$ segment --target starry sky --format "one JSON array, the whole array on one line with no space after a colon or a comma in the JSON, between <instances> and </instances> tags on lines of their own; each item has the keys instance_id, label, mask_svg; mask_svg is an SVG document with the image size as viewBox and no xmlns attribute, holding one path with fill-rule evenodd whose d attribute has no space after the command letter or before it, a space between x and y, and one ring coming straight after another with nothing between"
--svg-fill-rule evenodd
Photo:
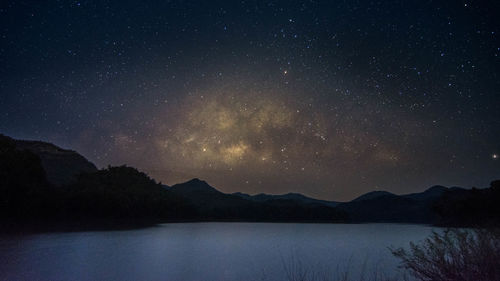
<instances>
[{"instance_id":1,"label":"starry sky","mask_svg":"<svg viewBox=\"0 0 500 281\"><path fill-rule=\"evenodd\" d=\"M0 133L17 138L49 141L65 148L76 150L100 167L125 164L136 167L163 183L173 184L195 177L203 179L224 192L273 193L299 192L309 196L332 200L348 200L371 190L386 190L396 193L421 191L435 184L485 187L500 174L500 9L499 1L411 0L293 1L35 1L1 1L0 9Z\"/></svg>"}]
</instances>

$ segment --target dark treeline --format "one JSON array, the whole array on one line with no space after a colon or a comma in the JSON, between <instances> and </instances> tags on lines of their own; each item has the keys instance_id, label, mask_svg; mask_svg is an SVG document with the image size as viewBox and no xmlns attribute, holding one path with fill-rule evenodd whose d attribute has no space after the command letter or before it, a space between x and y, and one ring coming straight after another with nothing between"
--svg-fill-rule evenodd
<instances>
[{"instance_id":1,"label":"dark treeline","mask_svg":"<svg viewBox=\"0 0 500 281\"><path fill-rule=\"evenodd\" d=\"M113 218L117 219L140 218L148 218L153 219L194 217L194 210L184 199L168 191L145 174L129 167L112 167L92 173L84 173L79 175L73 183L61 186L54 186L47 181L44 169L38 156L29 150L17 150L14 140L6 137L0 137L0 215L3 219L20 220L32 220L49 219L54 220L77 219L100 219Z\"/></svg>"},{"instance_id":2,"label":"dark treeline","mask_svg":"<svg viewBox=\"0 0 500 281\"><path fill-rule=\"evenodd\" d=\"M152 223L174 221L211 221L342 222L418 222L460 226L488 225L500 223L500 181L493 181L489 188L468 190L459 188L449 189L442 187L429 189L423 193L410 195L379 194L361 197L350 202L342 203L335 207L316 202L295 200L288 197L270 196L268 201L252 200L238 195L222 193L201 180L195 179L188 182L168 187L157 182L135 168L124 166L103 169L80 173L70 182L60 185L55 184L47 179L42 159L32 151L16 146L16 140L0 135L0 218L4 221L16 222L49 221L77 222L97 220L105 221L122 220L148 221ZM57 166L57 161L43 154L45 161L49 158L51 167ZM66 171L68 167L56 167L55 172ZM80 158L77 166L82 166Z\"/></svg>"},{"instance_id":3,"label":"dark treeline","mask_svg":"<svg viewBox=\"0 0 500 281\"><path fill-rule=\"evenodd\" d=\"M14 140L6 137L0 136L0 190L1 194L0 199L0 215L4 218L22 218L40 216L45 215L46 210L46 194L50 193L52 189L47 179L39 157L35 154L26 150L17 150Z\"/></svg>"},{"instance_id":4,"label":"dark treeline","mask_svg":"<svg viewBox=\"0 0 500 281\"><path fill-rule=\"evenodd\" d=\"M483 189L473 188L468 190L460 189L445 192L433 205L433 209L437 214L438 220L435 224L447 226L500 226L500 180L491 181L490 187Z\"/></svg>"},{"instance_id":5,"label":"dark treeline","mask_svg":"<svg viewBox=\"0 0 500 281\"><path fill-rule=\"evenodd\" d=\"M15 140L7 137L0 137L0 191L2 195L0 203L0 215L4 220L19 221L38 221L42 220L59 221L78 220L76 221L97 220L145 220L155 222L178 221L242 221L338 221L346 219L344 214L330 207L318 205L302 205L295 202L283 200L260 203L242 199L236 196L222 193L207 185L207 189L213 190L206 198L201 190L195 194L186 193L196 181L185 183L185 190L171 189L154 181L145 174L134 168L125 166L111 167L93 172L79 174L71 183L60 186L53 185L47 181L44 169L39 156L30 151L17 149Z\"/></svg>"}]
</instances>

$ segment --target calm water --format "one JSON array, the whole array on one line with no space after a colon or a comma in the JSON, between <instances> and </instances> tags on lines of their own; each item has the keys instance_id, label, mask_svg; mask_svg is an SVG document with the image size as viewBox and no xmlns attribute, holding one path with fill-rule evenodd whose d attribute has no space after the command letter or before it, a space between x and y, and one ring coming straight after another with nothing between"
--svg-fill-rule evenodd
<instances>
[{"instance_id":1,"label":"calm water","mask_svg":"<svg viewBox=\"0 0 500 281\"><path fill-rule=\"evenodd\" d=\"M0 280L7 280L277 280L284 280L287 271L301 272L305 269L322 274L335 274L335 270L358 272L364 263L367 273L376 269L392 276L397 273L397 261L390 253L387 246L407 246L409 241L420 241L430 234L433 228L421 225L385 224L285 224L263 223L180 223L136 230L40 234L21 236L0 236Z\"/></svg>"}]
</instances>

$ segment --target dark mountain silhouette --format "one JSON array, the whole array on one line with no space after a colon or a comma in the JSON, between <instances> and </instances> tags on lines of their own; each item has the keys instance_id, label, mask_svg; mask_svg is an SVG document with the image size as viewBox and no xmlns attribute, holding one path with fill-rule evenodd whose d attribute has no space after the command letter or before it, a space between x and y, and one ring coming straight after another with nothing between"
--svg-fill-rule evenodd
<instances>
[{"instance_id":1,"label":"dark mountain silhouette","mask_svg":"<svg viewBox=\"0 0 500 281\"><path fill-rule=\"evenodd\" d=\"M290 193L279 195L271 195L262 193L255 195L251 195L239 192L237 192L232 194L242 198L247 199L258 202L263 202L271 200L287 200L296 201L297 203L322 205L332 207L338 206L339 202L323 200L316 199L308 197L298 193Z\"/></svg>"},{"instance_id":2,"label":"dark mountain silhouette","mask_svg":"<svg viewBox=\"0 0 500 281\"><path fill-rule=\"evenodd\" d=\"M250 195L243 193L233 193L243 198L259 202L264 202L275 199L288 199L298 202L322 205L334 207L345 212L348 216L349 220L353 222L400 222L423 223L432 223L438 220L438 215L433 208L433 204L446 192L452 190L464 190L461 188L455 187L449 188L442 186L434 186L422 192L401 195L397 195L386 191L373 191L362 195L348 202L339 202L320 200L306 197L300 194L292 193L281 195L272 195L264 194Z\"/></svg>"},{"instance_id":3,"label":"dark mountain silhouette","mask_svg":"<svg viewBox=\"0 0 500 281\"><path fill-rule=\"evenodd\" d=\"M423 192L419 193L412 193L410 194L402 195L403 197L412 199L417 200L434 200L442 196L445 192L450 191L460 190L464 190L464 188L458 187L446 187L438 185L429 188Z\"/></svg>"},{"instance_id":4,"label":"dark mountain silhouette","mask_svg":"<svg viewBox=\"0 0 500 281\"><path fill-rule=\"evenodd\" d=\"M398 195L385 191L373 191L362 195L348 202L339 202L320 200L306 197L300 194L292 193L281 195L272 195L264 194L250 195L238 192L233 194L244 198L259 202L264 202L275 199L288 199L304 203L310 203L336 207L341 210L345 211L350 221L355 222L401 222L424 223L433 223L438 221L438 215L434 209L434 205L439 198L443 196L446 192L464 190L463 188L457 187L448 188L443 186L433 186L422 192L408 194Z\"/></svg>"},{"instance_id":5,"label":"dark mountain silhouette","mask_svg":"<svg viewBox=\"0 0 500 281\"><path fill-rule=\"evenodd\" d=\"M281 197L271 198L267 200L252 200L238 194L225 194L215 189L204 181L198 179L194 179L184 183L173 185L168 190L187 199L190 203L196 207L201 218L209 220L236 220L259 221L328 221L332 222L345 220L345 214L332 207L319 204L311 204L291 199Z\"/></svg>"},{"instance_id":6,"label":"dark mountain silhouette","mask_svg":"<svg viewBox=\"0 0 500 281\"><path fill-rule=\"evenodd\" d=\"M432 211L432 200L428 200L420 201L392 194L387 194L370 199L360 200L353 200L353 201L340 204L336 207L348 213L350 220L354 222L400 222L423 223L432 223L435 219L435 215Z\"/></svg>"},{"instance_id":7,"label":"dark mountain silhouette","mask_svg":"<svg viewBox=\"0 0 500 281\"><path fill-rule=\"evenodd\" d=\"M468 189L453 188L449 190L436 200L433 206L433 210L438 214L438 219L436 223L439 225L452 226L469 226L488 225L498 226L500 223L500 180L491 181L489 188L481 189L476 188Z\"/></svg>"},{"instance_id":8,"label":"dark mountain silhouette","mask_svg":"<svg viewBox=\"0 0 500 281\"><path fill-rule=\"evenodd\" d=\"M93 165L75 152L61 149L51 144L40 142L17 141L8 137L0 136L0 217L9 220L81 220L113 218L122 219L142 218L154 220L163 219L176 219L194 216L194 209L183 199L165 189L147 176L133 168L123 166L99 170ZM69 183L61 186L57 186L48 180L47 171L51 171L61 179L73 177ZM44 166L42 158L47 160L48 166Z\"/></svg>"},{"instance_id":9,"label":"dark mountain silhouette","mask_svg":"<svg viewBox=\"0 0 500 281\"><path fill-rule=\"evenodd\" d=\"M402 194L403 197L412 199L417 200L423 200L434 199L441 196L442 194L448 190L448 188L443 186L437 185L436 185L429 188L423 192L418 193L414 193L403 195Z\"/></svg>"},{"instance_id":10,"label":"dark mountain silhouette","mask_svg":"<svg viewBox=\"0 0 500 281\"><path fill-rule=\"evenodd\" d=\"M167 189L175 194L181 196L187 200L199 210L200 215L206 218L221 219L226 216L229 219L234 219L242 215L239 210L247 209L253 207L252 202L229 194L225 194L217 190L203 181L196 178L187 182L174 185Z\"/></svg>"},{"instance_id":11,"label":"dark mountain silhouette","mask_svg":"<svg viewBox=\"0 0 500 281\"><path fill-rule=\"evenodd\" d=\"M221 193L206 182L197 178L192 179L186 182L174 185L168 188L169 190L176 192L193 193L193 195L206 193L212 194L215 193Z\"/></svg>"},{"instance_id":12,"label":"dark mountain silhouette","mask_svg":"<svg viewBox=\"0 0 500 281\"><path fill-rule=\"evenodd\" d=\"M94 165L76 152L62 149L49 143L30 141L18 141L0 134L0 216L2 220L26 221L41 220L49 221L132 220L157 222L180 221L281 221L334 222L398 222L431 223L456 226L500 223L500 181L492 181L490 188L472 190L455 187L434 186L420 193L398 195L383 191L369 192L349 202L338 202L315 199L296 193L277 195L260 194L252 195L241 193L227 194L219 191L203 180L195 179L169 187L158 183L145 174L132 167L122 166L97 170Z\"/></svg>"},{"instance_id":13,"label":"dark mountain silhouette","mask_svg":"<svg viewBox=\"0 0 500 281\"><path fill-rule=\"evenodd\" d=\"M352 202L358 202L367 200L371 200L383 197L391 197L398 196L394 194L386 191L371 191L356 198L351 201Z\"/></svg>"},{"instance_id":14,"label":"dark mountain silhouette","mask_svg":"<svg viewBox=\"0 0 500 281\"><path fill-rule=\"evenodd\" d=\"M47 180L52 184L56 186L60 186L74 182L78 174L82 173L97 172L97 167L75 151L63 149L50 143L38 141L15 140L16 149L21 150L27 150L39 156L42 165L46 173Z\"/></svg>"},{"instance_id":15,"label":"dark mountain silhouette","mask_svg":"<svg viewBox=\"0 0 500 281\"><path fill-rule=\"evenodd\" d=\"M422 192L401 195L397 195L386 191L372 191L358 197L354 200L336 205L339 209L343 210L349 214L349 220L356 222L400 222L423 223L434 223L439 221L439 216L434 207L436 203L445 193L455 191L464 190L463 188L455 187L448 188L443 186L433 186Z\"/></svg>"}]
</instances>

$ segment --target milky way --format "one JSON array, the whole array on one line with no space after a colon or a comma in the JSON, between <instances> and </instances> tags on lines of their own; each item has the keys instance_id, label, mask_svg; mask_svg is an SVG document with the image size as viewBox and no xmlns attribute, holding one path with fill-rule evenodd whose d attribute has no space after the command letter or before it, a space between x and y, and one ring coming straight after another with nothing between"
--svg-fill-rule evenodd
<instances>
[{"instance_id":1,"label":"milky way","mask_svg":"<svg viewBox=\"0 0 500 281\"><path fill-rule=\"evenodd\" d=\"M500 85L498 3L451 2L442 0L429 2L415 1L268 1L206 1L202 3L194 1L137 2L133 1L7 1L0 5L0 31L0 132L18 138L45 140L80 152L99 166L127 164L139 168L160 181L171 184L197 177L204 179L224 192L273 193L297 192L331 200L348 200L364 192L378 189L401 193L419 191L434 184L473 186L485 186L500 174Z\"/></svg>"}]
</instances>

